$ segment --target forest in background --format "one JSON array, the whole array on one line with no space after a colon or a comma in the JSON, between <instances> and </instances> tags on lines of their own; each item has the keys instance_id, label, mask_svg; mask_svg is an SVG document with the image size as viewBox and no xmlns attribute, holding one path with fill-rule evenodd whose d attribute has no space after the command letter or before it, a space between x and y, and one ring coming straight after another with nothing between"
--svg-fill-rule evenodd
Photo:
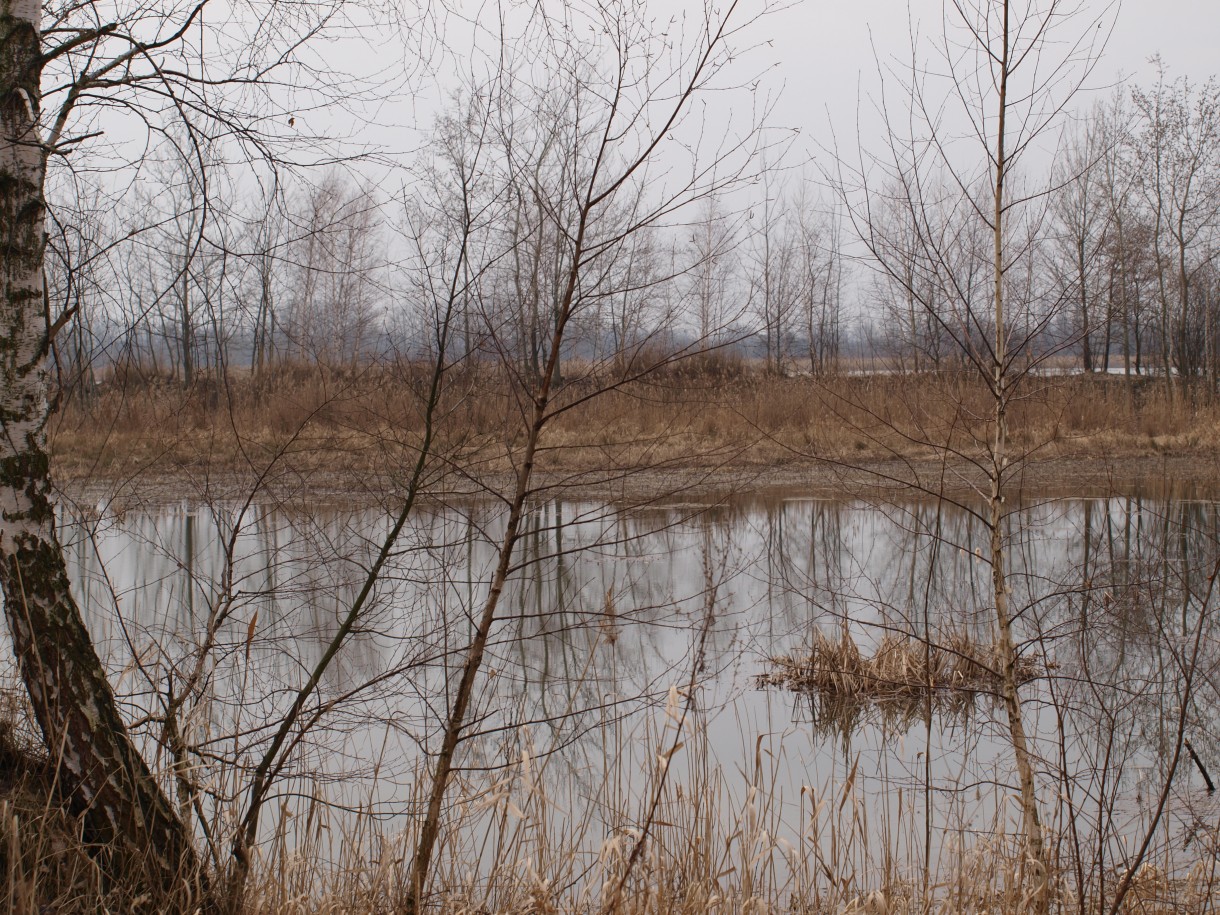
<instances>
[{"instance_id":1,"label":"forest in background","mask_svg":"<svg viewBox=\"0 0 1220 915\"><path fill-rule=\"evenodd\" d=\"M63 390L83 394L115 375L191 385L199 371L258 375L280 367L354 370L388 361L427 361L435 347L437 317L431 291L445 227L460 224L464 206L485 213L470 235L472 259L447 341L448 357L538 375L554 327L573 215L551 208L576 154L562 143L562 123L535 124L526 112L481 110L459 95L455 113L436 122L431 143L389 188L359 177L356 162L311 173L265 173L202 154L175 134L158 143L130 184L108 191L106 181L75 175L48 246L48 277L57 312L73 316L54 349ZM984 354L994 318L988 312L990 240L982 222L967 217L987 194L986 184L960 186L941 168L919 177L835 171L833 166L752 165L747 196L736 179L702 193L694 206L633 227L582 292L560 357L577 375L704 352L757 364L768 374L825 376L870 371L954 371ZM1047 373L1104 373L1217 380L1217 215L1220 210L1220 86L1172 78L1167 67L1152 87L1129 86L1065 119L1051 154L1013 171L1012 181L1040 203L1010 237L1008 318L1025 360ZM629 227L631 211L606 210L595 229L610 239ZM516 161L523 129L532 132L527 174Z\"/></svg>"}]
</instances>

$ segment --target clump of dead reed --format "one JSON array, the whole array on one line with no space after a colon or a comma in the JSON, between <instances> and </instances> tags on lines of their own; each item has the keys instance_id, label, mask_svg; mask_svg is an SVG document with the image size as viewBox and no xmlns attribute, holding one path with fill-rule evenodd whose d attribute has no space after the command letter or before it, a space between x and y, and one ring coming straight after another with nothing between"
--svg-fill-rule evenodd
<instances>
[{"instance_id":1,"label":"clump of dead reed","mask_svg":"<svg viewBox=\"0 0 1220 915\"><path fill-rule=\"evenodd\" d=\"M961 712L972 707L979 696L996 696L1000 682L992 647L961 631L931 640L890 632L885 633L869 655L845 627L836 637L815 629L806 650L801 654L771 657L772 669L758 676L759 686L783 688L816 699L819 717L856 722L860 714L872 706L899 718L914 718L931 707L938 711ZM1017 669L1018 682L1025 683L1045 673L1042 664L1030 657L1021 657Z\"/></svg>"}]
</instances>

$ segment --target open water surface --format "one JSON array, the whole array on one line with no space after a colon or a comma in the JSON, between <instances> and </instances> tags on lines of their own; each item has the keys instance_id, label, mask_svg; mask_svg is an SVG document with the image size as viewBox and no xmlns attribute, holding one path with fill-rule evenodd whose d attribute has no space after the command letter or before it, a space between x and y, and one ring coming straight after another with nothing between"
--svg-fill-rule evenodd
<instances>
[{"instance_id":1,"label":"open water surface","mask_svg":"<svg viewBox=\"0 0 1220 915\"><path fill-rule=\"evenodd\" d=\"M989 646L993 630L986 529L968 509L934 501L897 504L778 497L625 512L598 502L542 502L531 508L490 648L453 798L490 807L501 797L544 792L560 824L590 848L637 825L680 719L683 746L669 758L669 792L703 793L698 803L740 811L737 799L763 792L772 842L797 841L818 801L851 795L857 815L900 857L939 853L946 836L986 836L1016 827L1015 785L1006 722L998 705L983 695L965 713L934 706L931 716L869 706L845 714L814 698L755 685L775 654L799 654L815 629L848 634L867 652L887 633L936 642L962 632ZM1209 579L1220 552L1220 513L1212 502L1125 497L1026 504L1008 518L1008 557L1022 651L1047 672L1022 690L1040 769L1040 789L1054 830L1108 823L1106 842L1134 842L1163 785L1192 659L1186 732L1205 767L1220 776L1219 645ZM154 714L197 668L202 673L183 726L213 817L241 805L240 786L360 590L391 521L378 511L329 509L312 512L184 503L115 518L104 509L64 524L75 588L133 722ZM341 650L307 709L321 713L296 746L281 781L280 809L322 808L337 835L357 816L391 836L413 823L420 762L435 745L448 689L486 595L504 519L501 506L488 502L423 509L407 524L351 640ZM1185 845L1210 815L1200 771L1184 758L1175 777L1163 841ZM158 730L146 724L137 731L155 756Z\"/></svg>"}]
</instances>

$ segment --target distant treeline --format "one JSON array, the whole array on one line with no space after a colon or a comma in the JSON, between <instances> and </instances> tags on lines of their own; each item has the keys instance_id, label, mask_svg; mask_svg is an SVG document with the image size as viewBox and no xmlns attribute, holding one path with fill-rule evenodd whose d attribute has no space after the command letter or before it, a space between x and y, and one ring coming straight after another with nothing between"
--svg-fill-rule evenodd
<instances>
[{"instance_id":1,"label":"distant treeline","mask_svg":"<svg viewBox=\"0 0 1220 915\"><path fill-rule=\"evenodd\" d=\"M50 243L51 316L72 315L54 349L63 382L71 386L115 364L190 384L200 369L244 367L256 373L281 363L352 367L382 357L423 357L435 351L443 304L453 312L445 346L454 358L503 359L535 378L542 370L573 234L561 186L566 164L560 150L542 147L530 176L490 167L462 188L453 177L469 166L453 137L463 122L448 120L397 196L336 170L240 187L224 164L163 155L148 162L136 187L117 204L99 189L78 196L78 211L59 223ZM904 184L899 178L814 194L815 180L766 177L759 200L743 206L709 195L682 225L660 218L635 226L636 214L607 212L599 270L582 279L565 337L565 359L629 367L641 360L717 351L753 360L775 374L852 372L867 363L920 372L988 361L993 333L991 239L983 221L963 217L989 189ZM1071 123L1047 175L1022 175L1014 194L1045 194L1035 215L1010 224L1012 257L1004 279L1011 354L1031 362L1053 356L1057 369L1216 378L1220 367L1220 275L1216 262L1220 204L1220 92L1213 81L1201 86L1163 79L1151 88L1119 92ZM458 256L465 258L460 285L439 283ZM616 236L614 220L633 229Z\"/></svg>"}]
</instances>

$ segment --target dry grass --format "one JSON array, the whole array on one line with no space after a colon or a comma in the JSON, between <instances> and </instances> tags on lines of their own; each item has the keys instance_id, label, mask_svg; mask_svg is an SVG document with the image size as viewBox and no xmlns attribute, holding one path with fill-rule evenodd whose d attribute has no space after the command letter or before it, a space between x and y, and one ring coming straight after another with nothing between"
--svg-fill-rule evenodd
<instances>
[{"instance_id":1,"label":"dry grass","mask_svg":"<svg viewBox=\"0 0 1220 915\"><path fill-rule=\"evenodd\" d=\"M739 366L731 371L691 363L616 387L612 378L570 366L537 459L541 472L618 476L645 469L736 468L752 470L823 462L859 464L897 459L948 462L964 469L985 453L990 410L986 388L969 375L860 375L822 379L773 377ZM340 374L312 367L288 367L258 379L236 373L225 379L203 378L189 391L163 380L106 379L88 398L67 398L50 432L60 479L125 479L144 474L165 477L260 473L271 466L274 476L342 485L361 480L394 481L413 460L423 434L421 398L427 375L421 366L396 363ZM1010 413L1014 446L1040 458L1082 459L1211 454L1220 444L1220 403L1198 391L1180 392L1171 400L1161 381L1116 377L1029 377ZM437 468L480 479L511 470L519 459L528 398L502 373L484 368L453 373L446 382L436 433ZM1213 476L1216 470L1204 461L1199 472Z\"/></svg>"},{"instance_id":2,"label":"dry grass","mask_svg":"<svg viewBox=\"0 0 1220 915\"><path fill-rule=\"evenodd\" d=\"M78 821L64 812L56 801L54 769L28 725L29 719L19 693L10 688L0 689L0 907L14 915L39 915L46 912L82 912L101 911L103 905L117 911L125 901L121 889L105 886L104 874L93 851L83 842Z\"/></svg>"},{"instance_id":3,"label":"dry grass","mask_svg":"<svg viewBox=\"0 0 1220 915\"><path fill-rule=\"evenodd\" d=\"M786 655L770 658L773 669L758 676L758 685L781 687L807 696L814 701L815 720L849 733L857 727L861 716L874 706L891 718L912 720L931 708L941 712L962 713L970 710L979 696L997 696L1000 683L992 648L961 632L932 641L886 632L871 655L866 655L847 629L841 629L837 638L815 629L806 651L797 657ZM1041 663L1026 655L1018 660L1017 681L1024 684L1044 673Z\"/></svg>"},{"instance_id":4,"label":"dry grass","mask_svg":"<svg viewBox=\"0 0 1220 915\"><path fill-rule=\"evenodd\" d=\"M687 725L681 748L661 762L654 748L673 746L674 718L661 715L647 735L620 735L622 740L642 739L645 757L656 760L644 779L625 771L623 746L607 746L601 772L591 772L592 793L558 793L545 759L528 754L491 776L466 775L454 788L455 802L434 873L428 911L453 915L681 915L777 913L804 915L1024 915L1022 843L1004 818L1003 788L997 788L996 816L990 821L957 824L938 811L941 850L929 860L921 854L925 822L916 791L896 786L897 804L882 818L867 801L858 761L845 776L806 783L797 798L782 798L774 787L784 757L754 744L753 765L730 774L711 767L707 731L697 723ZM259 852L255 876L240 911L244 915L371 915L401 911L414 827L383 836L370 821L341 827L320 807L303 818L283 816ZM14 818L11 794L0 798L2 848L21 852L2 861L0 895L18 915L133 911L102 891L90 855L44 799L35 804L45 815ZM1161 857L1141 868L1123 913L1201 915L1212 910L1213 875L1205 853L1192 867L1184 866L1175 842L1164 844ZM1068 861L1058 861L1053 912L1099 911L1100 899L1077 898ZM617 906L605 907L637 841L646 843ZM640 822L639 814L663 774L662 801L652 822Z\"/></svg>"}]
</instances>

